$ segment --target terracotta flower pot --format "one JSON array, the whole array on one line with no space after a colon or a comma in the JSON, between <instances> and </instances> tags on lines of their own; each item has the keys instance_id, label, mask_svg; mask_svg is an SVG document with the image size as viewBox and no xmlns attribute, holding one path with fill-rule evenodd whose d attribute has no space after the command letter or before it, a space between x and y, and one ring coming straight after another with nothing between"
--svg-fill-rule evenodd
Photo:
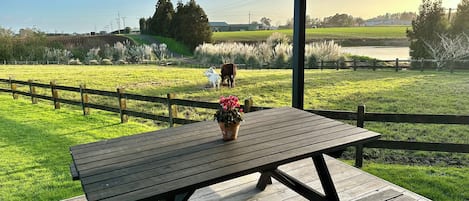
<instances>
[{"instance_id":1,"label":"terracotta flower pot","mask_svg":"<svg viewBox=\"0 0 469 201\"><path fill-rule=\"evenodd\" d=\"M240 123L232 124L227 124L227 126L222 122L218 122L220 128L222 132L224 142L225 141L236 140L237 138L240 125Z\"/></svg>"}]
</instances>

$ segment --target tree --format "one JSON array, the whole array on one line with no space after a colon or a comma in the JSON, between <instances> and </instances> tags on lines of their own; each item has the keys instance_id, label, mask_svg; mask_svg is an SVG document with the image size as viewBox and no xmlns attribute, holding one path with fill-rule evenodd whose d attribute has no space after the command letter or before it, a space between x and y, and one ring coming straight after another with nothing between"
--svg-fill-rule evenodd
<instances>
[{"instance_id":1,"label":"tree","mask_svg":"<svg viewBox=\"0 0 469 201\"><path fill-rule=\"evenodd\" d=\"M163 36L170 36L170 29L172 21L174 15L174 11L173 6L170 0L158 0L156 7L156 10L152 18L151 26L150 28L152 33Z\"/></svg>"},{"instance_id":2,"label":"tree","mask_svg":"<svg viewBox=\"0 0 469 201\"><path fill-rule=\"evenodd\" d=\"M144 32L145 34L148 29L146 22L146 19L145 18L141 18L139 19L140 33L144 34Z\"/></svg>"},{"instance_id":3,"label":"tree","mask_svg":"<svg viewBox=\"0 0 469 201\"><path fill-rule=\"evenodd\" d=\"M173 24L173 36L176 40L180 41L186 45L193 50L199 45L205 42L211 42L212 32L208 20L208 18L204 11L194 0L191 0L184 5L180 2L178 3L177 10L174 17Z\"/></svg>"},{"instance_id":4,"label":"tree","mask_svg":"<svg viewBox=\"0 0 469 201\"><path fill-rule=\"evenodd\" d=\"M338 14L338 13L333 16L328 17L324 18L323 22L324 26L329 27L349 27L354 25L354 20L353 16L345 14Z\"/></svg>"},{"instance_id":5,"label":"tree","mask_svg":"<svg viewBox=\"0 0 469 201\"><path fill-rule=\"evenodd\" d=\"M427 51L436 61L438 70L446 66L447 63L453 61L469 57L469 36L464 33L462 33L452 37L448 36L448 34L437 34L440 40L436 41L429 41L423 40L424 44L428 47Z\"/></svg>"},{"instance_id":6,"label":"tree","mask_svg":"<svg viewBox=\"0 0 469 201\"><path fill-rule=\"evenodd\" d=\"M452 33L455 34L461 33L464 32L467 34L469 34L469 0L462 0L458 5L457 12L452 23Z\"/></svg>"},{"instance_id":7,"label":"tree","mask_svg":"<svg viewBox=\"0 0 469 201\"><path fill-rule=\"evenodd\" d=\"M264 27L266 27L268 30L271 26L271 19L266 17L262 17L260 20L260 21Z\"/></svg>"},{"instance_id":8,"label":"tree","mask_svg":"<svg viewBox=\"0 0 469 201\"><path fill-rule=\"evenodd\" d=\"M421 6L420 4L419 13L415 20L412 21L412 29L407 31L407 36L410 41L410 56L414 59L427 58L431 58L431 56L426 49L427 48L424 42L434 43L440 40L437 34L444 33L447 29L447 21L445 21L443 9L441 0L423 0Z\"/></svg>"}]
</instances>

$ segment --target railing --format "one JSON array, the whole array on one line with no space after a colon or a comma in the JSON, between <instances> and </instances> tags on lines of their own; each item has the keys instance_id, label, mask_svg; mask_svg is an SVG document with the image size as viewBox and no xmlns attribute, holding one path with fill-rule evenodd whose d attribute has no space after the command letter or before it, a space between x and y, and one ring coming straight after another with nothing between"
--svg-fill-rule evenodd
<instances>
[{"instance_id":1,"label":"railing","mask_svg":"<svg viewBox=\"0 0 469 201\"><path fill-rule=\"evenodd\" d=\"M218 109L220 104L216 103L177 99L175 98L174 94L167 94L166 98L125 93L124 88L119 88L115 91L107 91L91 89L87 89L85 85L78 87L59 86L53 81L48 84L36 83L29 80L28 82L11 79L0 79L0 83L5 83L9 85L9 89L0 88L0 92L11 93L14 99L18 99L18 95L22 95L30 97L33 104L37 103L37 99L42 99L52 101L55 109L60 109L61 104L67 104L81 106L84 115L90 115L89 109L92 108L117 113L120 115L121 123L127 122L129 116L137 117L165 122L168 122L170 127L176 124L187 124L197 122L197 120L178 118L176 106L185 106L212 109ZM365 123L370 121L377 122L412 123L441 124L469 124L469 116L459 115L408 114L377 113L365 112L365 105L359 105L356 112L344 111L318 110L306 110L306 111L334 119L343 120L351 120L356 121L358 127L364 127ZM418 142L398 141L379 140L356 147L355 166L361 167L363 162L363 148L376 148L448 152L463 153L469 153L469 144ZM129 110L127 108L127 100L133 100L165 104L168 109L168 116L158 115ZM115 98L119 107L117 108L96 104L89 103L89 94ZM64 99L59 97L59 90L80 93L80 101ZM242 106L245 112L255 111L270 108L254 106L252 99L247 99ZM36 87L51 89L51 96L41 95L36 93ZM29 92L21 91L17 89L18 85L29 86Z\"/></svg>"}]
</instances>

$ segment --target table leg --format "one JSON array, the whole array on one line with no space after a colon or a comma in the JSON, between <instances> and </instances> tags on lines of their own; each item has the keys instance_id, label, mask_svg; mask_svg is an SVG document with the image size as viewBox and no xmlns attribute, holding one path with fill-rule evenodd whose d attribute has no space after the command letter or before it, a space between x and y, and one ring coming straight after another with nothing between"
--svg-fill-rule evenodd
<instances>
[{"instance_id":1,"label":"table leg","mask_svg":"<svg viewBox=\"0 0 469 201\"><path fill-rule=\"evenodd\" d=\"M196 190L190 190L190 191L183 193L182 193L175 195L169 196L171 197L167 200L181 201L185 201L189 200L189 199L195 191Z\"/></svg>"},{"instance_id":2,"label":"table leg","mask_svg":"<svg viewBox=\"0 0 469 201\"><path fill-rule=\"evenodd\" d=\"M326 200L335 201L339 201L338 195L334 185L330 174L327 166L325 162L324 158L322 154L319 155L315 156L312 157L312 158L317 172L321 182L323 188L325 193Z\"/></svg>"},{"instance_id":3,"label":"table leg","mask_svg":"<svg viewBox=\"0 0 469 201\"><path fill-rule=\"evenodd\" d=\"M265 189L268 184L272 184L271 175L272 177L272 172L270 171L264 171L266 172L261 172L261 175L256 186L256 188L257 188L262 191L265 190Z\"/></svg>"}]
</instances>

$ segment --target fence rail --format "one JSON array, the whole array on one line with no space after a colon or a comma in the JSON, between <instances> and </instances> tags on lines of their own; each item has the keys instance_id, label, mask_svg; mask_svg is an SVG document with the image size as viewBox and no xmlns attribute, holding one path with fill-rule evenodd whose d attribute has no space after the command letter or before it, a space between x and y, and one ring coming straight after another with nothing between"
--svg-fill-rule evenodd
<instances>
[{"instance_id":1,"label":"fence rail","mask_svg":"<svg viewBox=\"0 0 469 201\"><path fill-rule=\"evenodd\" d=\"M305 61L305 69L351 69L355 70L360 69L370 69L374 70L381 69L390 69L397 72L403 69L411 69L423 71L425 70L436 69L436 64L440 61L433 59L397 59L386 60L372 59L362 60L358 59L350 60L323 61L309 62ZM258 64L254 65L246 63L238 63L238 68L245 69L280 69L291 68L291 64L286 64L282 66L274 66L267 64L260 65ZM58 62L42 61L3 61L3 65L7 65L11 64L18 65L38 65L59 64ZM468 69L467 64L469 60L456 60L454 61L444 61L448 64L447 68L452 72L456 69ZM197 64L189 63L178 63L177 66L200 68L205 68L209 66L217 65L219 64L213 64L201 63ZM155 61L156 62L141 62L137 64L140 64L171 65L171 63L163 63ZM70 65L65 63L62 65Z\"/></svg>"},{"instance_id":2,"label":"fence rail","mask_svg":"<svg viewBox=\"0 0 469 201\"><path fill-rule=\"evenodd\" d=\"M85 85L78 87L73 87L56 85L53 80L48 84L37 83L30 81L27 82L11 79L0 79L0 83L4 83L9 85L9 89L0 88L0 92L7 93L11 93L15 100L20 95L31 97L32 103L37 103L37 98L54 102L54 109L60 109L60 103L78 106L82 107L84 115L89 115L89 108L118 113L121 118L121 123L125 123L128 116L150 119L169 123L171 128L175 124L186 124L200 122L196 120L177 118L177 113L176 106L184 106L211 109L219 109L218 103L196 101L190 100L176 99L174 94L168 94L166 98L125 93L123 89L117 89L116 92L91 89L87 89ZM331 110L304 110L306 111L334 119L356 121L358 127L364 127L365 122L383 122L406 123L443 124L461 124L465 125L469 124L469 116L461 115L410 114L377 113L369 112L365 112L365 105L359 105L356 112ZM361 167L363 162L363 148L376 148L410 150L431 151L463 153L469 153L469 144L440 143L378 140L356 147L355 166ZM168 108L168 116L157 115L128 110L126 104L126 100L134 100L165 104ZM88 103L88 94L117 98L119 108L96 104ZM247 99L242 106L245 112L250 112L271 108L269 107L253 106L253 99ZM58 90L80 93L81 100L79 101L60 98ZM36 93L35 87L51 89L51 96L42 95ZM17 90L17 84L29 86L29 92Z\"/></svg>"}]
</instances>

